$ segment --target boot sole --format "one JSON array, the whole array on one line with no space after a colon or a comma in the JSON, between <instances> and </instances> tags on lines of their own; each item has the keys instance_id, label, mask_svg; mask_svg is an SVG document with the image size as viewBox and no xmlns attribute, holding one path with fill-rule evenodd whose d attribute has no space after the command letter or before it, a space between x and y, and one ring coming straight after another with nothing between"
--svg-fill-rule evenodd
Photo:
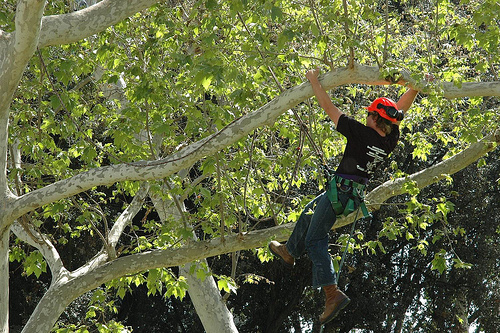
<instances>
[{"instance_id":1,"label":"boot sole","mask_svg":"<svg viewBox=\"0 0 500 333\"><path fill-rule=\"evenodd\" d=\"M323 325L328 323L334 319L340 312L342 310L350 303L350 299L348 298L345 299L345 300L341 302L337 308L323 321L320 321L320 324Z\"/></svg>"},{"instance_id":2,"label":"boot sole","mask_svg":"<svg viewBox=\"0 0 500 333\"><path fill-rule=\"evenodd\" d=\"M272 249L271 246L268 246L269 249L274 256L278 257L281 261L287 268L291 269L293 268L293 264L290 264L284 260L281 256Z\"/></svg>"}]
</instances>

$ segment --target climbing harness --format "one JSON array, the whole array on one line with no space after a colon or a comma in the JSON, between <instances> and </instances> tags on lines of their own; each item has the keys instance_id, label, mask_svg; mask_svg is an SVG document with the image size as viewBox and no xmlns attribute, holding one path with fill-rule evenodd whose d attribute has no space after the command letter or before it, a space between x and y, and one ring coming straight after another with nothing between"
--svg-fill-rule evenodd
<instances>
[{"instance_id":1,"label":"climbing harness","mask_svg":"<svg viewBox=\"0 0 500 333\"><path fill-rule=\"evenodd\" d=\"M332 205L332 207L337 215L342 215L346 216L355 211L355 206L360 208L364 217L368 217L369 215L367 208L364 201L364 192L366 185L342 177L338 175L334 175L328 182L327 187L327 195ZM344 207L338 198L338 191L345 193L349 196L349 199Z\"/></svg>"},{"instance_id":2,"label":"climbing harness","mask_svg":"<svg viewBox=\"0 0 500 333\"><path fill-rule=\"evenodd\" d=\"M339 280L340 274L345 258L347 252L350 245L350 241L353 235L360 210L363 214L363 217L367 217L371 216L368 211L364 199L364 192L366 185L342 177L338 175L333 175L327 185L327 189L326 193L332 205L332 207L337 215L342 215L346 216L354 212L356 206L357 207L354 221L352 224L350 235L345 248L337 273L337 281ZM347 194L349 198L345 206L339 201L338 194L339 191Z\"/></svg>"}]
</instances>

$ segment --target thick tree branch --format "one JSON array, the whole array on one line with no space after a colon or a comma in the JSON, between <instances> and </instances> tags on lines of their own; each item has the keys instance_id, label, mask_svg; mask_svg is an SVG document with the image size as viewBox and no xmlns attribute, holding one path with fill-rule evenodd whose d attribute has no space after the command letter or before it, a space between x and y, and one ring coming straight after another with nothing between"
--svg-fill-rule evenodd
<instances>
[{"instance_id":1,"label":"thick tree branch","mask_svg":"<svg viewBox=\"0 0 500 333\"><path fill-rule=\"evenodd\" d=\"M9 208L9 203L16 199L9 189L6 175L7 169L8 129L10 105L15 91L28 61L36 48L39 31L45 0L20 0L17 5L15 22L20 28L13 34L5 34L0 30L0 47L4 47L0 52L0 196L0 213ZM8 331L9 295L8 281L9 273L8 267L9 239L9 228L15 219L9 219L9 216L0 216L0 331Z\"/></svg>"},{"instance_id":2,"label":"thick tree branch","mask_svg":"<svg viewBox=\"0 0 500 333\"><path fill-rule=\"evenodd\" d=\"M94 5L78 11L66 14L47 16L42 19L42 27L38 47L41 48L52 45L60 45L73 43L98 33L115 24L141 11L150 7L161 0L103 0Z\"/></svg>"},{"instance_id":3,"label":"thick tree branch","mask_svg":"<svg viewBox=\"0 0 500 333\"><path fill-rule=\"evenodd\" d=\"M442 83L443 97L450 99L457 98L487 96L500 96L500 82L496 81L494 82L465 82L458 86L453 83Z\"/></svg>"},{"instance_id":4,"label":"thick tree branch","mask_svg":"<svg viewBox=\"0 0 500 333\"><path fill-rule=\"evenodd\" d=\"M6 180L4 176L6 172L8 128L10 106L13 96L27 64L36 49L45 0L22 0L17 3L15 22L18 30L11 34L5 34L0 30L0 66L0 189L1 193L9 192ZM4 226L0 225L1 232ZM10 197L10 193L5 194Z\"/></svg>"},{"instance_id":5,"label":"thick tree branch","mask_svg":"<svg viewBox=\"0 0 500 333\"><path fill-rule=\"evenodd\" d=\"M143 203L147 196L149 191L149 183L143 183L130 204L121 214L118 218L113 225L107 238L110 246L115 248L117 244L119 239L127 225L131 224L132 219L135 217L142 207Z\"/></svg>"},{"instance_id":6,"label":"thick tree branch","mask_svg":"<svg viewBox=\"0 0 500 333\"><path fill-rule=\"evenodd\" d=\"M21 63L25 63L29 59L36 49L37 41L40 31L41 21L46 1L44 0L20 0L17 5L15 21L16 29L14 36L15 36L14 50L17 59L14 60Z\"/></svg>"},{"instance_id":7,"label":"thick tree branch","mask_svg":"<svg viewBox=\"0 0 500 333\"><path fill-rule=\"evenodd\" d=\"M45 0L23 0L18 2L15 17L16 31L11 34L6 34L0 45L4 48L1 55L0 62L0 77L1 81L0 85L0 116L8 112L11 100L15 90L29 60L35 52L40 32L40 27L45 4ZM3 37L1 33L0 37Z\"/></svg>"},{"instance_id":8,"label":"thick tree branch","mask_svg":"<svg viewBox=\"0 0 500 333\"><path fill-rule=\"evenodd\" d=\"M65 276L69 273L65 268L61 258L58 252L50 240L43 235L39 234L39 232L35 230L28 225L27 228L30 228L29 233L18 223L14 223L11 228L11 231L20 239L27 243L36 248L40 251L47 263L51 272L53 282ZM30 233L42 241L40 242L34 240L29 234Z\"/></svg>"}]
</instances>

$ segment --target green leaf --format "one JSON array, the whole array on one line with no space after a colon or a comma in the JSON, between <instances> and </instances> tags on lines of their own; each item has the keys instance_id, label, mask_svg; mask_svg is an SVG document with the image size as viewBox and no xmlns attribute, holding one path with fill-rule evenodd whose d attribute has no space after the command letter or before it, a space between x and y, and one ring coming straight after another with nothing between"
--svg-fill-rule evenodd
<instances>
[{"instance_id":1,"label":"green leaf","mask_svg":"<svg viewBox=\"0 0 500 333\"><path fill-rule=\"evenodd\" d=\"M124 299L124 298L126 294L126 289L122 287L118 288L117 292L117 296L121 297L120 298L120 299Z\"/></svg>"},{"instance_id":2,"label":"green leaf","mask_svg":"<svg viewBox=\"0 0 500 333\"><path fill-rule=\"evenodd\" d=\"M162 284L160 279L162 274L160 269L153 269L148 271L148 275L146 280L146 284L148 289L148 295L155 295L162 290Z\"/></svg>"},{"instance_id":3,"label":"green leaf","mask_svg":"<svg viewBox=\"0 0 500 333\"><path fill-rule=\"evenodd\" d=\"M436 210L437 212L442 214L442 216L446 218L449 212L453 211L455 206L452 202L446 201L447 202L438 203L437 206Z\"/></svg>"},{"instance_id":4,"label":"green leaf","mask_svg":"<svg viewBox=\"0 0 500 333\"><path fill-rule=\"evenodd\" d=\"M227 292L230 292L230 287L229 289L228 282L226 280L222 280L222 279L218 281L218 286L219 290L223 290Z\"/></svg>"},{"instance_id":5,"label":"green leaf","mask_svg":"<svg viewBox=\"0 0 500 333\"><path fill-rule=\"evenodd\" d=\"M433 260L432 261L432 270L438 270L440 273L441 274L447 269L447 265L445 257L446 253L447 254L445 250L443 249L438 253L436 253Z\"/></svg>"},{"instance_id":6,"label":"green leaf","mask_svg":"<svg viewBox=\"0 0 500 333\"><path fill-rule=\"evenodd\" d=\"M211 75L207 76L204 76L202 80L201 79L201 84L207 91L212 81L214 77Z\"/></svg>"},{"instance_id":7,"label":"green leaf","mask_svg":"<svg viewBox=\"0 0 500 333\"><path fill-rule=\"evenodd\" d=\"M281 8L274 6L272 6L271 13L271 17L273 21L275 21L279 19L282 19L283 15Z\"/></svg>"},{"instance_id":8,"label":"green leaf","mask_svg":"<svg viewBox=\"0 0 500 333\"><path fill-rule=\"evenodd\" d=\"M16 261L20 262L24 259L26 255L25 253L20 247L16 246L15 247L11 247L9 253L9 261L11 262Z\"/></svg>"},{"instance_id":9,"label":"green leaf","mask_svg":"<svg viewBox=\"0 0 500 333\"><path fill-rule=\"evenodd\" d=\"M46 263L42 255L39 251L35 251L31 253L30 253L26 259L25 258L24 266L26 274L29 276L34 273L37 278L41 276L41 274L46 272Z\"/></svg>"},{"instance_id":10,"label":"green leaf","mask_svg":"<svg viewBox=\"0 0 500 333\"><path fill-rule=\"evenodd\" d=\"M94 147L92 146L87 146L84 150L82 154L82 158L83 157L85 161L89 162L94 160L98 155Z\"/></svg>"},{"instance_id":11,"label":"green leaf","mask_svg":"<svg viewBox=\"0 0 500 333\"><path fill-rule=\"evenodd\" d=\"M268 262L273 259L273 255L272 254L269 250L267 246L266 247L260 248L257 249L257 256L261 262Z\"/></svg>"},{"instance_id":12,"label":"green leaf","mask_svg":"<svg viewBox=\"0 0 500 333\"><path fill-rule=\"evenodd\" d=\"M216 9L218 5L216 0L207 0L205 3L205 7L209 10Z\"/></svg>"},{"instance_id":13,"label":"green leaf","mask_svg":"<svg viewBox=\"0 0 500 333\"><path fill-rule=\"evenodd\" d=\"M455 264L454 265L455 268L466 269L470 269L472 268L472 264L463 262L460 258L454 258L453 260Z\"/></svg>"},{"instance_id":14,"label":"green leaf","mask_svg":"<svg viewBox=\"0 0 500 333\"><path fill-rule=\"evenodd\" d=\"M205 160L203 163L201 168L202 168L204 174L213 174L216 170L215 159L211 157L210 157L206 159Z\"/></svg>"},{"instance_id":15,"label":"green leaf","mask_svg":"<svg viewBox=\"0 0 500 333\"><path fill-rule=\"evenodd\" d=\"M224 276L219 276L218 285L219 290L222 290L228 293L232 292L236 292L236 286L234 282L230 277Z\"/></svg>"},{"instance_id":16,"label":"green leaf","mask_svg":"<svg viewBox=\"0 0 500 333\"><path fill-rule=\"evenodd\" d=\"M420 188L419 190L418 185L415 181L411 181L407 180L403 185L404 192L414 196L420 193Z\"/></svg>"},{"instance_id":17,"label":"green leaf","mask_svg":"<svg viewBox=\"0 0 500 333\"><path fill-rule=\"evenodd\" d=\"M196 277L202 281L204 281L208 275L205 269L201 268L200 268L196 270Z\"/></svg>"}]
</instances>

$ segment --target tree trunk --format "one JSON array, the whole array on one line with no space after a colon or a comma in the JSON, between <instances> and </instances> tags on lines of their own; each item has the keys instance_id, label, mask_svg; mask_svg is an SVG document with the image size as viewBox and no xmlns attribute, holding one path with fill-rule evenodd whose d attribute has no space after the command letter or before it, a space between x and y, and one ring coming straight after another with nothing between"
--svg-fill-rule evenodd
<instances>
[{"instance_id":1,"label":"tree trunk","mask_svg":"<svg viewBox=\"0 0 500 333\"><path fill-rule=\"evenodd\" d=\"M223 301L219 290L214 279L210 274L210 271L205 272L208 276L203 280L197 278L195 274L190 274L190 269L192 265L196 265L196 263L192 263L180 267L180 274L186 277L188 285L188 293L199 317L207 333L224 333L229 332L234 333L238 332L233 320L233 316ZM203 264L207 264L206 260L203 260Z\"/></svg>"},{"instance_id":2,"label":"tree trunk","mask_svg":"<svg viewBox=\"0 0 500 333\"><path fill-rule=\"evenodd\" d=\"M232 315L223 301L220 292L214 279L209 269L206 259L200 260L201 265L194 263L190 263L179 267L180 269L179 275L186 277L188 288L188 293L206 332L209 333L237 333L238 331L234 323ZM179 200L177 204L169 203L162 199L151 195L152 200L159 215L162 221L169 219L177 219L181 225L180 217L185 213L185 208L183 202ZM205 271L205 279L198 278L196 274L196 269L202 269L202 267L207 267ZM197 236L193 233L193 241L197 241ZM193 267L193 273L191 273L191 267ZM168 186L164 186L165 191ZM180 209L180 213L175 211Z\"/></svg>"},{"instance_id":3,"label":"tree trunk","mask_svg":"<svg viewBox=\"0 0 500 333\"><path fill-rule=\"evenodd\" d=\"M0 317L0 332L4 332L7 333L9 329L8 321L9 313L9 262L8 258L9 254L9 235L11 231L7 230L0 235Z\"/></svg>"}]
</instances>

